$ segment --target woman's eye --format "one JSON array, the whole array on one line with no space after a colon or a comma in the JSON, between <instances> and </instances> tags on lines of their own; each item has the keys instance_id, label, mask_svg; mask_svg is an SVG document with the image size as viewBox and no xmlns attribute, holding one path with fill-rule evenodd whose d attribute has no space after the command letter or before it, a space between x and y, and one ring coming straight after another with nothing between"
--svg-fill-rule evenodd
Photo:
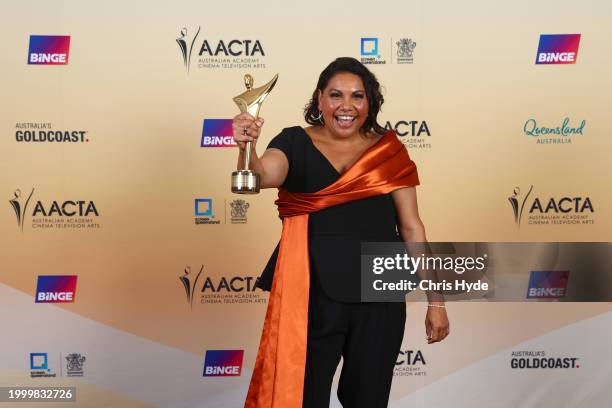
<instances>
[{"instance_id":1,"label":"woman's eye","mask_svg":"<svg viewBox=\"0 0 612 408\"><path fill-rule=\"evenodd\" d=\"M363 99L364 97L364 95L362 94L355 94L354 97L358 99Z\"/></svg>"},{"instance_id":2,"label":"woman's eye","mask_svg":"<svg viewBox=\"0 0 612 408\"><path fill-rule=\"evenodd\" d=\"M340 94L338 93L332 93L331 96L333 98L340 97Z\"/></svg>"}]
</instances>

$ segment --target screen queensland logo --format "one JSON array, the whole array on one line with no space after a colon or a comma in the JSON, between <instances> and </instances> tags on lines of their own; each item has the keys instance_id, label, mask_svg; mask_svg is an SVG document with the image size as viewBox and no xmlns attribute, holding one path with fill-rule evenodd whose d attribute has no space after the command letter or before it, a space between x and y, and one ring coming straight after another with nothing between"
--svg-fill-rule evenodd
<instances>
[{"instance_id":1,"label":"screen queensland logo","mask_svg":"<svg viewBox=\"0 0 612 408\"><path fill-rule=\"evenodd\" d=\"M386 60L381 56L381 51L380 42L378 37L362 37L360 41L360 50L361 62L364 64L386 64Z\"/></svg>"},{"instance_id":2,"label":"screen queensland logo","mask_svg":"<svg viewBox=\"0 0 612 408\"><path fill-rule=\"evenodd\" d=\"M102 228L99 219L100 213L94 201L80 198L68 199L44 199L34 200L35 190L33 187L31 190L24 190L18 189L14 190L12 198L8 200L16 217L17 227L23 232L26 225L38 231L52 229L75 230L92 230Z\"/></svg>"},{"instance_id":3,"label":"screen queensland logo","mask_svg":"<svg viewBox=\"0 0 612 408\"><path fill-rule=\"evenodd\" d=\"M535 64L576 64L581 36L581 34L542 34L540 37Z\"/></svg>"},{"instance_id":4,"label":"screen queensland logo","mask_svg":"<svg viewBox=\"0 0 612 408\"><path fill-rule=\"evenodd\" d=\"M69 57L70 36L42 35L31 35L29 41L28 60L28 64L33 65L67 65Z\"/></svg>"},{"instance_id":5,"label":"screen queensland logo","mask_svg":"<svg viewBox=\"0 0 612 408\"><path fill-rule=\"evenodd\" d=\"M207 224L220 224L221 220L217 218L213 209L213 198L194 198L194 220L196 225Z\"/></svg>"},{"instance_id":6,"label":"screen queensland logo","mask_svg":"<svg viewBox=\"0 0 612 408\"><path fill-rule=\"evenodd\" d=\"M232 123L232 119L204 119L201 142L201 147L235 147L236 144L233 138Z\"/></svg>"},{"instance_id":7,"label":"screen queensland logo","mask_svg":"<svg viewBox=\"0 0 612 408\"><path fill-rule=\"evenodd\" d=\"M265 60L266 54L263 44L259 39L246 37L234 38L214 38L203 32L200 26L193 28L182 27L176 40L185 70L189 73L193 65L200 69L262 69L266 68Z\"/></svg>"},{"instance_id":8,"label":"screen queensland logo","mask_svg":"<svg viewBox=\"0 0 612 408\"><path fill-rule=\"evenodd\" d=\"M207 350L205 354L204 362L203 377L209 377L236 376L240 376L242 367L244 350Z\"/></svg>"},{"instance_id":9,"label":"screen queensland logo","mask_svg":"<svg viewBox=\"0 0 612 408\"><path fill-rule=\"evenodd\" d=\"M76 292L77 276L75 275L38 275L35 303L71 303L75 301Z\"/></svg>"},{"instance_id":10,"label":"screen queensland logo","mask_svg":"<svg viewBox=\"0 0 612 408\"><path fill-rule=\"evenodd\" d=\"M57 375L50 365L48 353L44 352L34 352L30 354L29 363L30 361L30 375L32 378L49 377L56 377Z\"/></svg>"},{"instance_id":11,"label":"screen queensland logo","mask_svg":"<svg viewBox=\"0 0 612 408\"><path fill-rule=\"evenodd\" d=\"M594 224L595 220L595 208L593 202L589 196L574 194L560 194L552 196L539 196L535 194L533 184L527 188L523 188L519 186L514 188L512 194L507 198L512 209L515 223L518 227L526 223L533 226L552 225L587 225Z\"/></svg>"}]
</instances>

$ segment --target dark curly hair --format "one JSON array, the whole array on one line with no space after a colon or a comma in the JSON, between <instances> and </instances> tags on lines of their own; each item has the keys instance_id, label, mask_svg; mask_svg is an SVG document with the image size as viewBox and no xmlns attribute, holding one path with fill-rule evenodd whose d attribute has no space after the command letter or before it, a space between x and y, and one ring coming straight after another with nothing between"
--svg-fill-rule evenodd
<instances>
[{"instance_id":1,"label":"dark curly hair","mask_svg":"<svg viewBox=\"0 0 612 408\"><path fill-rule=\"evenodd\" d=\"M368 116L361 129L366 132L373 130L379 134L384 134L387 130L378 124L377 117L383 103L384 99L380 89L380 85L374 74L355 58L347 57L340 57L331 62L321 73L315 90L310 101L309 101L304 110L305 121L310 125L319 126L323 123L318 118L320 111L318 105L318 93L323 91L326 87L330 79L336 74L346 72L351 73L360 77L364 85L369 107Z\"/></svg>"}]
</instances>

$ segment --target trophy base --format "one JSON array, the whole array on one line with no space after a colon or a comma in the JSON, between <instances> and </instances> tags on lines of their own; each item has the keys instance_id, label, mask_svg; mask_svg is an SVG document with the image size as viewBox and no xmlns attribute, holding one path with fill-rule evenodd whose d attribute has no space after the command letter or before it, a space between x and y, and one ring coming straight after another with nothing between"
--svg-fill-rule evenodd
<instances>
[{"instance_id":1,"label":"trophy base","mask_svg":"<svg viewBox=\"0 0 612 408\"><path fill-rule=\"evenodd\" d=\"M259 193L260 189L260 179L259 174L254 172L251 170L239 170L232 173L232 179L231 192L238 194L255 194Z\"/></svg>"}]
</instances>

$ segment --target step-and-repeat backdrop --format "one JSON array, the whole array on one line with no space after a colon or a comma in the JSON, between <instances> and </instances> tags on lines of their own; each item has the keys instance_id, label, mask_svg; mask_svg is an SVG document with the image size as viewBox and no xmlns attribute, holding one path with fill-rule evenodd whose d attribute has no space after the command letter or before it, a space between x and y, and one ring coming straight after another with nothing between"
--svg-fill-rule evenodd
<instances>
[{"instance_id":1,"label":"step-and-repeat backdrop","mask_svg":"<svg viewBox=\"0 0 612 408\"><path fill-rule=\"evenodd\" d=\"M243 74L252 73L257 87L278 73L279 81L260 111L266 122L258 151L285 126L304 125L302 111L323 68L337 56L353 56L369 66L383 85L385 100L379 123L395 130L418 166L422 185L418 187L419 209L430 241L560 242L612 241L610 171L612 84L610 2L565 3L551 2L424 1L352 3L314 0L306 3L150 2L22 1L1 5L0 192L2 196L0 258L0 386L77 386L77 406L239 407L243 403L255 358L269 294L253 286L278 240L281 226L274 204L276 190L263 190L260 195L241 196L230 193L230 173L235 169L237 150L232 144L230 118L239 112L232 98L244 91ZM408 321L395 372L390 405L397 406L610 406L612 307L609 303L524 302L509 303L449 302L451 334L444 342L427 346L424 329L425 303L407 302ZM601 265L601 274L610 273L610 265Z\"/></svg>"}]
</instances>

